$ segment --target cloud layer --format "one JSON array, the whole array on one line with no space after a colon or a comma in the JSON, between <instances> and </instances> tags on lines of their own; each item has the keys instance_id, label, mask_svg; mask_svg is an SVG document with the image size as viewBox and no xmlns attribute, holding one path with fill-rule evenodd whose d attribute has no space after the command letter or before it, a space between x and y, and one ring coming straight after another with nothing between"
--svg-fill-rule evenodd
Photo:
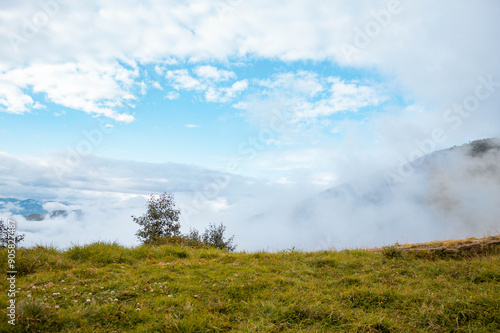
<instances>
[{"instance_id":1,"label":"cloud layer","mask_svg":"<svg viewBox=\"0 0 500 333\"><path fill-rule=\"evenodd\" d=\"M97 0L82 2L55 0L33 1L2 5L0 73L1 94L0 105L5 112L25 113L36 105L30 94L44 94L47 100L67 107L112 118L121 121L132 121L132 114L118 110L129 105L139 93L137 87L146 83L136 70L139 64L165 65L185 62L194 63L206 61L239 62L252 57L265 59L276 58L285 61L326 60L346 66L375 67L411 98L417 98L423 106L445 107L472 90L478 76L491 74L496 78L500 77L497 59L500 47L497 41L499 5L491 0L473 4L468 1L442 1L437 4L430 1L365 1L361 3L321 1L305 2L296 0L279 3L260 1L158 1L105 1ZM189 79L185 74L177 72L172 82L175 88L202 89L209 101L226 101L246 88L245 80L220 90ZM234 77L230 71L221 71L209 66L200 66L194 72L205 80L224 81ZM332 111L332 105L315 108L317 115ZM41 78L58 78L45 83Z\"/></svg>"},{"instance_id":2,"label":"cloud layer","mask_svg":"<svg viewBox=\"0 0 500 333\"><path fill-rule=\"evenodd\" d=\"M477 236L498 232L500 225L498 221L500 192L499 149L495 148L486 152L466 146L426 156L425 160L404 166L405 170L394 183L383 173L365 176L328 189L329 184L316 184L306 177L295 177L293 183L282 179L271 183L183 165L168 164L160 165L90 158L62 178L52 173L51 164L55 159L29 159L0 154L0 161L4 172L0 178L0 191L16 196L28 193L33 197L47 201L43 207L48 210L67 208L67 201L83 213L72 212L67 217L59 216L39 222L25 220L20 216L14 216L19 221L19 232L27 233L27 245L49 243L62 247L99 240L116 241L128 245L138 244L134 236L137 229L130 216L144 214L147 196L151 193L172 192L181 211L181 224L185 233L192 227L202 230L210 223L225 223L229 234L234 234L240 250L276 250L294 247L310 250L379 246L400 242L419 242L445 238ZM2 214L5 218L14 207L6 207ZM42 177L33 177L33 169L37 170Z\"/></svg>"}]
</instances>

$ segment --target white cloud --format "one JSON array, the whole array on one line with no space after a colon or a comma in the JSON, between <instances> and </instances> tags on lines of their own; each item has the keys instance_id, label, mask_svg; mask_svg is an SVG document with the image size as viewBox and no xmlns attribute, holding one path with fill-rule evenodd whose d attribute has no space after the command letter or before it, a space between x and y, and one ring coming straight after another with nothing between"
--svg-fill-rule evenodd
<instances>
[{"instance_id":1,"label":"white cloud","mask_svg":"<svg viewBox=\"0 0 500 333\"><path fill-rule=\"evenodd\" d=\"M234 72L218 69L212 66L198 66L193 71L197 77L192 76L187 69L180 69L167 71L165 76L173 87L178 90L197 91L204 92L204 97L207 102L225 103L233 99L239 94L248 88L248 80L235 81L231 86L222 86L221 82L227 81L231 79L236 79L236 75Z\"/></svg>"},{"instance_id":2,"label":"white cloud","mask_svg":"<svg viewBox=\"0 0 500 333\"><path fill-rule=\"evenodd\" d=\"M379 105L385 98L378 93L375 88L369 86L353 83L347 83L339 78L328 78L328 83L330 84L329 93L325 98L313 103L304 103L303 110L299 113L299 117L308 117L327 116L339 112L357 112L360 108Z\"/></svg>"},{"instance_id":3,"label":"white cloud","mask_svg":"<svg viewBox=\"0 0 500 333\"><path fill-rule=\"evenodd\" d=\"M36 101L34 105L33 104L33 109L46 109L46 106L42 104L37 101Z\"/></svg>"},{"instance_id":4,"label":"white cloud","mask_svg":"<svg viewBox=\"0 0 500 333\"><path fill-rule=\"evenodd\" d=\"M235 79L236 78L236 74L232 71L222 70L210 65L206 65L204 66L198 66L194 71L197 76L203 79L217 82L222 81L227 81L231 79Z\"/></svg>"},{"instance_id":5,"label":"white cloud","mask_svg":"<svg viewBox=\"0 0 500 333\"><path fill-rule=\"evenodd\" d=\"M43 209L50 212L50 211L63 210L76 210L81 209L81 206L77 205L69 205L58 202L56 202L50 201L52 202L47 202L42 205Z\"/></svg>"},{"instance_id":6,"label":"white cloud","mask_svg":"<svg viewBox=\"0 0 500 333\"><path fill-rule=\"evenodd\" d=\"M224 173L199 167L172 163L154 164L114 160L90 156L79 156L75 157L73 151L55 153L45 158L38 158L20 157L0 152L0 192L9 193L14 196L22 192L27 193L32 192L33 198L44 197L49 199L56 193L70 193L74 191L88 191L98 193L127 193L144 195L166 191L173 192L195 192L224 175ZM234 176L233 183L239 183L245 178ZM26 182L19 182L22 178Z\"/></svg>"},{"instance_id":7,"label":"white cloud","mask_svg":"<svg viewBox=\"0 0 500 333\"><path fill-rule=\"evenodd\" d=\"M190 128L198 128L201 126L194 124L186 124L185 127Z\"/></svg>"},{"instance_id":8,"label":"white cloud","mask_svg":"<svg viewBox=\"0 0 500 333\"><path fill-rule=\"evenodd\" d=\"M33 14L43 10L37 0L26 0L2 8L2 25L0 29L0 73L4 74L16 69L30 71L32 66L71 64L75 66L90 59L107 64L118 61L130 67L139 64L153 64L157 73L165 73L167 66L187 61L192 64L202 61L245 59L250 56L262 59L331 61L338 64L373 69L382 73L411 98L419 98L423 104L432 103L436 106L453 104L458 97L468 93L474 86L478 76L492 74L495 78L500 77L497 55L500 51L497 34L499 27L500 4L493 1L483 1L473 5L468 0L440 1L438 5L427 1L401 1L399 10L363 45L356 45L356 36L370 25L378 24L374 16L388 9L388 2L384 0L365 2L361 5L348 2L316 1L312 3L296 0L278 3L261 0L238 2L222 15L215 2L197 1L138 1L98 0L61 2L57 11L44 26L39 26L30 37L23 33L23 26L33 18ZM117 85L128 95L130 84L117 79L114 71L103 71L98 66L86 69L103 80L99 86L105 96L95 99L84 98L85 104L73 96L66 103L90 113L98 113L117 118L124 118L99 105L101 99L114 99ZM30 86L29 78L25 77L8 87L1 86L0 105L4 111L18 113L27 112L34 103L23 90ZM233 74L205 66L198 68L199 75L215 80L233 78ZM76 84L81 77L69 72L58 72L56 77L65 83ZM353 46L357 52L351 59L347 59L341 48L345 43ZM22 39L15 52L11 42L14 34ZM45 92L38 83L40 93L54 94L53 90ZM210 98L217 99L217 94L209 93ZM196 83L191 81L191 88L195 89ZM481 114L482 119L491 116Z\"/></svg>"},{"instance_id":9,"label":"white cloud","mask_svg":"<svg viewBox=\"0 0 500 333\"><path fill-rule=\"evenodd\" d=\"M208 205L209 209L216 213L217 213L228 210L230 207L230 205L228 203L227 198L219 197L214 200L209 201L208 200L206 204Z\"/></svg>"},{"instance_id":10,"label":"white cloud","mask_svg":"<svg viewBox=\"0 0 500 333\"><path fill-rule=\"evenodd\" d=\"M330 187L333 186L336 180L336 176L330 173L321 173L313 175L312 180L313 184L316 184L320 186Z\"/></svg>"},{"instance_id":11,"label":"white cloud","mask_svg":"<svg viewBox=\"0 0 500 333\"><path fill-rule=\"evenodd\" d=\"M294 182L290 180L285 177L283 177L276 180L276 183L283 185L292 184L294 184Z\"/></svg>"},{"instance_id":12,"label":"white cloud","mask_svg":"<svg viewBox=\"0 0 500 333\"><path fill-rule=\"evenodd\" d=\"M248 80L242 80L240 81L234 82L232 86L228 88L224 88L224 90L226 94L226 98L229 99L233 98L236 95L244 91L248 88Z\"/></svg>"},{"instance_id":13,"label":"white cloud","mask_svg":"<svg viewBox=\"0 0 500 333\"><path fill-rule=\"evenodd\" d=\"M2 207L0 210L0 214L5 215L6 215L13 211L21 211L22 209L20 203L8 202L6 202L2 200L0 200L0 203Z\"/></svg>"},{"instance_id":14,"label":"white cloud","mask_svg":"<svg viewBox=\"0 0 500 333\"><path fill-rule=\"evenodd\" d=\"M164 75L167 70L166 68L158 65L155 65L154 70L157 74L162 75Z\"/></svg>"},{"instance_id":15,"label":"white cloud","mask_svg":"<svg viewBox=\"0 0 500 333\"><path fill-rule=\"evenodd\" d=\"M159 90L163 90L163 88L159 82L155 81L151 81L150 83L154 88Z\"/></svg>"},{"instance_id":16,"label":"white cloud","mask_svg":"<svg viewBox=\"0 0 500 333\"><path fill-rule=\"evenodd\" d=\"M169 100L175 100L179 98L180 96L180 94L178 92L174 91L170 91L166 96L165 94L165 98Z\"/></svg>"},{"instance_id":17,"label":"white cloud","mask_svg":"<svg viewBox=\"0 0 500 333\"><path fill-rule=\"evenodd\" d=\"M224 103L229 101L233 99L240 93L244 91L248 88L248 80L242 80L234 83L229 87L209 87L205 93L205 99L209 102L213 102Z\"/></svg>"},{"instance_id":18,"label":"white cloud","mask_svg":"<svg viewBox=\"0 0 500 333\"><path fill-rule=\"evenodd\" d=\"M297 94L309 97L314 97L319 93L326 89L325 83L319 76L319 74L306 71L299 71L296 73L282 73L274 75L274 78L262 80L258 83L264 87L269 88L273 91L282 91L292 95Z\"/></svg>"},{"instance_id":19,"label":"white cloud","mask_svg":"<svg viewBox=\"0 0 500 333\"><path fill-rule=\"evenodd\" d=\"M178 69L180 70L167 71L165 78L169 80L174 88L180 90L202 90L206 88L201 82L190 75L187 69Z\"/></svg>"},{"instance_id":20,"label":"white cloud","mask_svg":"<svg viewBox=\"0 0 500 333\"><path fill-rule=\"evenodd\" d=\"M341 112L357 112L360 108L377 106L386 99L381 92L378 92L376 87L354 81L348 82L338 77L326 77L314 72L300 71L295 73L286 73L276 74L272 78L260 81L259 85L265 88L258 96L252 95L246 100L237 104L236 107L247 110L253 113L260 113L272 109L274 105L282 109L288 109L292 114L291 122L307 121L312 118L328 116ZM267 108L261 105L268 104Z\"/></svg>"},{"instance_id":21,"label":"white cloud","mask_svg":"<svg viewBox=\"0 0 500 333\"><path fill-rule=\"evenodd\" d=\"M129 122L135 119L130 114L116 112L114 108L121 107L135 99L133 92L135 86L134 78L138 76L137 71L128 70L116 63L104 64L92 63L67 63L54 65L44 64L33 65L25 68L20 68L0 73L0 82L9 82L10 86L2 91L5 100L2 104L6 105L8 111L21 113L26 112L31 108L39 108L41 103L34 103L30 96L21 90L29 90L33 93L44 93L50 102L70 108L81 110L91 114L103 115L107 117L118 121Z\"/></svg>"},{"instance_id":22,"label":"white cloud","mask_svg":"<svg viewBox=\"0 0 500 333\"><path fill-rule=\"evenodd\" d=\"M35 105L33 100L30 96L25 94L20 88L6 80L0 79L0 110L11 113L21 114L26 112Z\"/></svg>"}]
</instances>

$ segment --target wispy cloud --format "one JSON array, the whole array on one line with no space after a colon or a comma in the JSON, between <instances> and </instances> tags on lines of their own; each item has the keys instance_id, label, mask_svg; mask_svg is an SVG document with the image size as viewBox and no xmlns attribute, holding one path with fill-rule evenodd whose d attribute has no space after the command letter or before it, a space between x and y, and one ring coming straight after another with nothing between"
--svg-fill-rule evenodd
<instances>
[{"instance_id":1,"label":"wispy cloud","mask_svg":"<svg viewBox=\"0 0 500 333\"><path fill-rule=\"evenodd\" d=\"M356 80L349 81L338 77L326 76L310 71L299 71L276 74L270 78L258 81L258 88L254 89L254 93L246 96L233 106L247 111L251 117L262 117L266 120L272 112L268 110L286 110L289 126L293 123L295 127L313 123L320 126L326 125L330 126L330 121L324 118L337 114L344 114L355 113L364 108L371 108L378 107L388 98L380 87L378 83L363 83Z\"/></svg>"},{"instance_id":2,"label":"wispy cloud","mask_svg":"<svg viewBox=\"0 0 500 333\"><path fill-rule=\"evenodd\" d=\"M193 70L194 76L186 69L168 70L165 77L176 90L180 91L184 90L189 91L197 91L203 93L204 99L208 102L221 103L225 103L235 98L240 93L244 91L248 88L248 81L246 80L237 81L228 86L223 86L221 82L233 81L237 78L234 72L221 69L211 66L198 66Z\"/></svg>"},{"instance_id":3,"label":"wispy cloud","mask_svg":"<svg viewBox=\"0 0 500 333\"><path fill-rule=\"evenodd\" d=\"M223 81L227 81L231 79L236 79L236 75L234 72L225 70L219 69L213 66L206 65L204 66L198 66L194 71L197 76L203 79L216 82Z\"/></svg>"},{"instance_id":4,"label":"wispy cloud","mask_svg":"<svg viewBox=\"0 0 500 333\"><path fill-rule=\"evenodd\" d=\"M165 95L165 98L169 100L175 100L179 98L180 96L180 94L176 91L171 91Z\"/></svg>"}]
</instances>

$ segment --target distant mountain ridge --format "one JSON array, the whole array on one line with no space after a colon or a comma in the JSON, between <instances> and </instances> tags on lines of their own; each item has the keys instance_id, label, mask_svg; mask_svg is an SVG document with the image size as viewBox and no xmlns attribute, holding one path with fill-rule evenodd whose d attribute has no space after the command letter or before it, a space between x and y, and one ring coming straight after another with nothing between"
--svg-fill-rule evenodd
<instances>
[{"instance_id":1,"label":"distant mountain ridge","mask_svg":"<svg viewBox=\"0 0 500 333\"><path fill-rule=\"evenodd\" d=\"M482 236L500 229L500 138L491 138L473 141L463 145L433 152L403 166L408 172L395 181L386 175L398 172L379 173L349 181L321 192L302 201L293 208L290 217L290 226L297 228L307 226L307 230L315 230L318 239L328 234L329 242L341 244L357 241L362 244L373 240L373 235L377 235L377 242L404 237L413 241L425 241L458 235L467 236Z\"/></svg>"},{"instance_id":2,"label":"distant mountain ridge","mask_svg":"<svg viewBox=\"0 0 500 333\"><path fill-rule=\"evenodd\" d=\"M83 214L82 210L78 209L58 209L49 211L43 208L43 205L47 202L40 201L33 199L27 199L23 200L15 198L0 198L0 211L6 212L13 215L20 215L25 217L27 221L42 221L46 219L52 219L60 217L65 218L72 212L76 214L77 218L81 218ZM63 205L68 205L70 204L64 201Z\"/></svg>"},{"instance_id":3,"label":"distant mountain ridge","mask_svg":"<svg viewBox=\"0 0 500 333\"><path fill-rule=\"evenodd\" d=\"M0 198L0 211L7 211L13 214L26 216L32 214L44 214L48 212L43 208L44 202L32 199L21 200L16 198Z\"/></svg>"},{"instance_id":4,"label":"distant mountain ridge","mask_svg":"<svg viewBox=\"0 0 500 333\"><path fill-rule=\"evenodd\" d=\"M329 198L346 196L355 197L363 204L377 204L389 201L393 196L393 192L395 184L388 179L387 175L374 175L371 179L362 179L345 183L326 190L318 195L325 198ZM457 146L433 152L405 165L414 169L416 173L428 172L431 169L437 167L433 164L439 163L439 160L443 158L448 154L452 154L456 153L466 155L475 158L479 158L489 152L496 151L500 152L500 138L489 138L485 139L472 141L461 146ZM357 188L358 183L363 183L364 191L359 191ZM371 186L367 188L365 182L369 182Z\"/></svg>"}]
</instances>

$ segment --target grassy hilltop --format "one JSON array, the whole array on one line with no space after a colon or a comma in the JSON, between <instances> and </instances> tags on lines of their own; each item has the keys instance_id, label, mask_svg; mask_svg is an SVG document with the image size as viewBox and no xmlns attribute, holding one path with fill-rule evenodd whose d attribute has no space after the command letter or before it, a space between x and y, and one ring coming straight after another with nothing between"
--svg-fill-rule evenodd
<instances>
[{"instance_id":1,"label":"grassy hilltop","mask_svg":"<svg viewBox=\"0 0 500 333\"><path fill-rule=\"evenodd\" d=\"M127 248L114 244L97 243L61 251L51 248L18 249L17 258L17 325L8 325L6 314L0 322L1 332L302 332L491 332L500 330L500 257L499 236L488 239L388 247L383 249L309 252L291 250L275 253L232 253L207 247L178 244ZM0 297L4 312L8 301L7 292L2 292ZM3 248L0 253L2 263L7 263L7 251ZM8 280L1 279L2 290L8 291Z\"/></svg>"}]
</instances>

